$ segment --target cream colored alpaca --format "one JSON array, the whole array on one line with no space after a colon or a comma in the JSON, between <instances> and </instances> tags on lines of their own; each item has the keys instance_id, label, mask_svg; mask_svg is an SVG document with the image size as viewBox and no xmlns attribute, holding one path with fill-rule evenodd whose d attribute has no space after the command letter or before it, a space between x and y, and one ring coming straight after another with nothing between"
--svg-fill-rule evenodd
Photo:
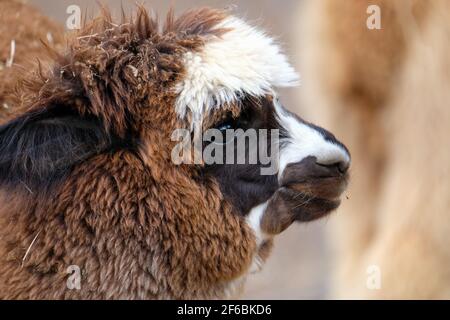
<instances>
[{"instance_id":1,"label":"cream colored alpaca","mask_svg":"<svg viewBox=\"0 0 450 320\"><path fill-rule=\"evenodd\" d=\"M331 1L311 1L301 8L301 44L300 70L303 74L302 98L310 108L312 119L321 119L323 123L346 141L353 156L352 182L340 214L332 218L331 239L336 244L334 298L450 298L450 30L450 3L446 1ZM382 30L366 29L367 9L370 3L381 7ZM380 288L376 289L371 282L378 267L380 272Z\"/></svg>"}]
</instances>

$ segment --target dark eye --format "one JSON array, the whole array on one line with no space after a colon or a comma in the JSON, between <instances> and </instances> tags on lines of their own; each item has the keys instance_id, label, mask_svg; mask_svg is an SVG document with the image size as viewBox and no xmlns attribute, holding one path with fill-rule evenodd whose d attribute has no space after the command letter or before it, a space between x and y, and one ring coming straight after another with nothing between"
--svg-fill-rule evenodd
<instances>
[{"instance_id":1,"label":"dark eye","mask_svg":"<svg viewBox=\"0 0 450 320\"><path fill-rule=\"evenodd\" d=\"M235 139L235 134L227 133L227 130L235 130L240 129L247 130L251 125L250 116L251 116L250 112L244 110L239 116L235 118L230 114L222 121L212 128L216 130L219 130L222 136L221 142L218 141L213 137L208 141L221 144L226 144Z\"/></svg>"},{"instance_id":2,"label":"dark eye","mask_svg":"<svg viewBox=\"0 0 450 320\"><path fill-rule=\"evenodd\" d=\"M215 128L221 131L225 131L228 129L235 129L233 130L240 129L249 129L251 120L250 122L251 115L249 111L248 110L244 110L237 118L234 118L230 115L223 121L216 125Z\"/></svg>"},{"instance_id":3,"label":"dark eye","mask_svg":"<svg viewBox=\"0 0 450 320\"><path fill-rule=\"evenodd\" d=\"M236 119L230 118L226 120L221 122L212 129L219 130L221 135L222 135L221 142L217 141L216 141L215 137L212 137L210 141L215 143L226 144L229 142L234 139L234 135L230 136L230 132L227 136L227 130L235 130L238 128Z\"/></svg>"},{"instance_id":4,"label":"dark eye","mask_svg":"<svg viewBox=\"0 0 450 320\"><path fill-rule=\"evenodd\" d=\"M221 131L225 131L229 129L235 129L235 121L233 120L229 120L221 123L217 126L215 128Z\"/></svg>"}]
</instances>

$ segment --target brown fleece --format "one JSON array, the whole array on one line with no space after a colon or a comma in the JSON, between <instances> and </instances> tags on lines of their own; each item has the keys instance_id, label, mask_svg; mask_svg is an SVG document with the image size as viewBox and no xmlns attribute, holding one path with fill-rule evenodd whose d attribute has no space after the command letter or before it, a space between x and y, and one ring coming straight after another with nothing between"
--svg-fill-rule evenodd
<instances>
[{"instance_id":1,"label":"brown fleece","mask_svg":"<svg viewBox=\"0 0 450 320\"><path fill-rule=\"evenodd\" d=\"M226 16L223 12L206 9L189 12L176 20L170 13L162 33L157 31L158 26L141 7L135 19L114 23L107 13L87 26L71 40L64 54L54 52L52 69L20 83L22 91L17 100L25 104L31 112L35 111L74 114L78 117L95 117L107 132L124 140L129 136L138 137L129 142L133 147L101 153L78 164L61 180L55 181L50 190L24 185L0 186L0 299L75 298L87 299L210 298L226 297L230 292L230 282L242 276L248 269L257 251L254 236L244 220L223 197L216 181L199 176L196 166L175 166L170 159L172 131L187 124L177 118L174 109L174 85L183 75L182 54L189 50L198 50L208 37L218 36L225 30L213 30L214 26ZM68 278L67 267L78 265L82 271L81 290L69 290L66 284ZM263 256L267 256L267 245L260 250Z\"/></svg>"},{"instance_id":2,"label":"brown fleece","mask_svg":"<svg viewBox=\"0 0 450 320\"><path fill-rule=\"evenodd\" d=\"M102 155L77 168L56 194L46 199L36 199L37 195L28 195L5 193L1 202L5 204L1 209L2 251L2 283L1 288L2 298L24 299L59 298L105 299L112 298L134 299L161 298L213 298L222 297L228 282L237 277L249 266L255 247L254 239L246 225L223 200L216 184L211 181L200 185L185 173L169 165L159 169L160 177L154 177L148 167L133 154L126 152L119 152L113 155ZM82 271L81 290L70 290L66 287L67 269L71 265L78 265ZM36 235L36 240L23 261L27 249Z\"/></svg>"}]
</instances>

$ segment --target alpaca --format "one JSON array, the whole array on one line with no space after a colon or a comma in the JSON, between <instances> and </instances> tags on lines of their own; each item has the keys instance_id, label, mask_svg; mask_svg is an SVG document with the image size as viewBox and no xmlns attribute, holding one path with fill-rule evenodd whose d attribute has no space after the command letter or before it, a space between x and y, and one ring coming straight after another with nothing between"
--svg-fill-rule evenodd
<instances>
[{"instance_id":1,"label":"alpaca","mask_svg":"<svg viewBox=\"0 0 450 320\"><path fill-rule=\"evenodd\" d=\"M47 18L34 8L18 0L4 0L0 2L0 36L0 122L13 112L12 107L16 102L11 92L13 92L17 81L17 77L26 77L26 71L32 68L38 58L42 64L47 63L48 59L47 51L40 41L41 39L51 44L56 48L62 49L63 39L63 28ZM25 25L23 21L27 22Z\"/></svg>"},{"instance_id":2,"label":"alpaca","mask_svg":"<svg viewBox=\"0 0 450 320\"><path fill-rule=\"evenodd\" d=\"M329 132L303 120L283 107L274 88L296 85L297 75L276 43L264 33L225 11L204 8L188 11L176 19L170 11L162 28L141 6L133 19L124 17L116 23L107 11L69 39L67 47L61 52L53 51L51 67L18 84L25 111L13 114L0 128L0 299L186 299L235 297L242 289L248 274L259 269L270 253L274 237L295 222L311 221L328 214L340 205L339 197L347 185L350 156L347 148ZM173 163L173 151L178 142L172 139L175 130L184 129L191 133L214 128L225 135L227 129L274 129L281 134L272 144L272 137L260 138L271 149L279 148L275 173L262 175L264 164L259 157L256 163ZM245 145L245 157L259 153L260 142Z\"/></svg>"},{"instance_id":3,"label":"alpaca","mask_svg":"<svg viewBox=\"0 0 450 320\"><path fill-rule=\"evenodd\" d=\"M353 163L352 184L348 192L350 200L343 205L340 217L330 225L332 239L336 247L336 261L333 297L346 298L450 298L449 210L450 152L445 146L450 135L450 115L448 106L450 87L449 59L450 7L448 1L354 1L338 2L329 0L310 3L301 9L301 47L305 48L300 57L304 77L309 80L301 97L304 103L316 106L307 110L312 118L328 119L323 122L343 138L352 151ZM381 30L371 30L366 27L367 7L374 4L381 8ZM379 286L370 286L370 280L373 270L379 270Z\"/></svg>"}]
</instances>

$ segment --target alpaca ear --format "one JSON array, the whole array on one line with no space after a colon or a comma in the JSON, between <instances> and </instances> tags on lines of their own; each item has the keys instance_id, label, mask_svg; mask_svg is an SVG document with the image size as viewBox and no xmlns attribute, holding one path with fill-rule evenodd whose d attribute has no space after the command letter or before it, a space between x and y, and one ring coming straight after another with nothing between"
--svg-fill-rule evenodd
<instances>
[{"instance_id":1,"label":"alpaca ear","mask_svg":"<svg viewBox=\"0 0 450 320\"><path fill-rule=\"evenodd\" d=\"M42 190L66 175L73 166L112 147L115 142L114 138L106 132L102 123L96 118L83 117L67 110L61 105L26 113L1 126L0 127L0 185L23 185L31 192L35 189Z\"/></svg>"}]
</instances>

